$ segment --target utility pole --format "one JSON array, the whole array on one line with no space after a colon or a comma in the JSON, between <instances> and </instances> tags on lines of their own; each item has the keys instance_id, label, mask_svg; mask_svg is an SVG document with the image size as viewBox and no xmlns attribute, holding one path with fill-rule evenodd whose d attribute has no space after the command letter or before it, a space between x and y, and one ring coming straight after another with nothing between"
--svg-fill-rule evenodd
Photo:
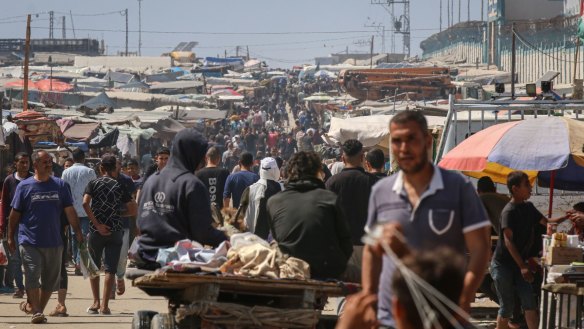
<instances>
[{"instance_id":1,"label":"utility pole","mask_svg":"<svg viewBox=\"0 0 584 329\"><path fill-rule=\"evenodd\" d=\"M442 19L443 9L443 5L442 0L440 0L440 6L439 23L440 27L439 31L442 32Z\"/></svg>"},{"instance_id":2,"label":"utility pole","mask_svg":"<svg viewBox=\"0 0 584 329\"><path fill-rule=\"evenodd\" d=\"M62 16L62 39L66 39L66 16Z\"/></svg>"},{"instance_id":3,"label":"utility pole","mask_svg":"<svg viewBox=\"0 0 584 329\"><path fill-rule=\"evenodd\" d=\"M461 0L459 0L458 3L458 23L462 22L461 21Z\"/></svg>"},{"instance_id":4,"label":"utility pole","mask_svg":"<svg viewBox=\"0 0 584 329\"><path fill-rule=\"evenodd\" d=\"M470 21L470 0L467 0L467 21Z\"/></svg>"},{"instance_id":5,"label":"utility pole","mask_svg":"<svg viewBox=\"0 0 584 329\"><path fill-rule=\"evenodd\" d=\"M374 36L371 37L370 48L370 57L371 55L370 62L370 68L372 68L373 60L374 41Z\"/></svg>"},{"instance_id":6,"label":"utility pole","mask_svg":"<svg viewBox=\"0 0 584 329\"><path fill-rule=\"evenodd\" d=\"M481 21L484 21L484 0L481 0Z\"/></svg>"},{"instance_id":7,"label":"utility pole","mask_svg":"<svg viewBox=\"0 0 584 329\"><path fill-rule=\"evenodd\" d=\"M512 48L511 69L511 99L515 99L515 85L516 65L516 42L515 27L515 23L512 23Z\"/></svg>"},{"instance_id":8,"label":"utility pole","mask_svg":"<svg viewBox=\"0 0 584 329\"><path fill-rule=\"evenodd\" d=\"M54 11L49 11L49 39L53 39L54 37Z\"/></svg>"},{"instance_id":9,"label":"utility pole","mask_svg":"<svg viewBox=\"0 0 584 329\"><path fill-rule=\"evenodd\" d=\"M454 25L454 0L451 0L450 7L450 26Z\"/></svg>"},{"instance_id":10,"label":"utility pole","mask_svg":"<svg viewBox=\"0 0 584 329\"><path fill-rule=\"evenodd\" d=\"M73 35L74 39L76 39L76 35L75 31L73 18L71 9L70 12L70 18L72 27Z\"/></svg>"},{"instance_id":11,"label":"utility pole","mask_svg":"<svg viewBox=\"0 0 584 329\"><path fill-rule=\"evenodd\" d=\"M30 29L31 17L30 13L27 17L27 23L26 32L25 47L24 70L24 76L23 99L23 111L26 111L28 108L28 85L29 63L30 41Z\"/></svg>"},{"instance_id":12,"label":"utility pole","mask_svg":"<svg viewBox=\"0 0 584 329\"><path fill-rule=\"evenodd\" d=\"M139 33L138 50L138 55L141 56L141 51L142 41L141 34L142 30L141 21L141 2L144 0L137 0L139 5Z\"/></svg>"},{"instance_id":13,"label":"utility pole","mask_svg":"<svg viewBox=\"0 0 584 329\"><path fill-rule=\"evenodd\" d=\"M128 13L128 9L126 8L123 15L125 16L126 29L125 34L125 55L127 58L128 54L129 34Z\"/></svg>"},{"instance_id":14,"label":"utility pole","mask_svg":"<svg viewBox=\"0 0 584 329\"><path fill-rule=\"evenodd\" d=\"M451 0L446 0L447 2L447 28L451 27L450 26L450 6Z\"/></svg>"},{"instance_id":15,"label":"utility pole","mask_svg":"<svg viewBox=\"0 0 584 329\"><path fill-rule=\"evenodd\" d=\"M239 46L236 46L236 57L239 57Z\"/></svg>"},{"instance_id":16,"label":"utility pole","mask_svg":"<svg viewBox=\"0 0 584 329\"><path fill-rule=\"evenodd\" d=\"M247 52L247 60L249 61L250 60L249 47L250 46L246 46Z\"/></svg>"}]
</instances>

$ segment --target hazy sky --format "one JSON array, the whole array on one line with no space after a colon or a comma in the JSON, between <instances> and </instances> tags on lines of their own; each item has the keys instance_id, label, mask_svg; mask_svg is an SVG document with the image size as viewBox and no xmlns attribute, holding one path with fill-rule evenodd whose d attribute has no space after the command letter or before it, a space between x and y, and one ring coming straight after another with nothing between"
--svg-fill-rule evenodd
<instances>
[{"instance_id":1,"label":"hazy sky","mask_svg":"<svg viewBox=\"0 0 584 329\"><path fill-rule=\"evenodd\" d=\"M142 55L157 55L170 51L181 41L198 41L199 45L194 49L198 57L223 55L226 49L228 55L235 55L237 45L242 46L243 53L249 45L250 56L269 61L272 66L289 67L294 64L313 63L313 58L345 50L348 45L350 52L368 52L370 35L375 35L375 52L381 52L381 34L363 25L385 24L387 29L391 29L389 15L380 5L373 5L370 0L295 0L291 1L271 0L212 0L206 1L190 0L142 0ZM49 34L49 10L55 11L54 34L57 39L62 36L62 16L66 16L67 38L73 38L72 24L77 38L91 37L105 40L107 53L111 55L125 49L125 17L118 13L127 8L129 12L129 51L138 51L138 0L101 0L97 1L77 0L28 0L3 2L0 19L0 38L24 38L26 25L24 15L40 13L33 16L32 38L47 38ZM439 30L439 0L411 0L411 5L412 55L420 54L419 42ZM480 19L480 8L482 0L455 0L455 22L458 22L458 2L462 3L461 17L463 21L467 19L467 1L471 4L471 20ZM386 50L390 52L391 32L386 32ZM396 36L396 52L402 51L401 36ZM446 0L443 0L444 11L443 26L446 25ZM396 5L396 14L401 14L403 5ZM73 25L69 13L73 13Z\"/></svg>"}]
</instances>

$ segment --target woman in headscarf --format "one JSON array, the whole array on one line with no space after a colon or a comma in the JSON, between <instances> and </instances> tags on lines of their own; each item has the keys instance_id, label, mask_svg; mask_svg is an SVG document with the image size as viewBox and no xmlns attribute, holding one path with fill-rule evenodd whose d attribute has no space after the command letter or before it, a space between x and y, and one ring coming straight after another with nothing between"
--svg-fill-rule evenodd
<instances>
[{"instance_id":1,"label":"woman in headscarf","mask_svg":"<svg viewBox=\"0 0 584 329\"><path fill-rule=\"evenodd\" d=\"M240 206L241 208L240 212L245 211L245 221L247 230L266 240L268 239L270 228L268 223L266 206L269 198L282 190L282 186L278 181L280 177L280 171L275 158L268 157L261 160L259 171L260 179L245 190L243 194Z\"/></svg>"}]
</instances>

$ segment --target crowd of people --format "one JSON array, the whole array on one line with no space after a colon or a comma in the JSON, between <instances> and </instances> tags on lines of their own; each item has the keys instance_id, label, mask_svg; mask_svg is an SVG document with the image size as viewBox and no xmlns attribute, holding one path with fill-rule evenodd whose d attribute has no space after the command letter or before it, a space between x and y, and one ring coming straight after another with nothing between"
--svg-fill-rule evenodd
<instances>
[{"instance_id":1,"label":"crowd of people","mask_svg":"<svg viewBox=\"0 0 584 329\"><path fill-rule=\"evenodd\" d=\"M322 152L322 120L314 108L307 108L302 99L304 91L278 85L269 96L248 99L230 118L208 125L203 133L193 127L179 131L169 146L133 159L109 150L102 154L98 165L93 168L86 166L86 153L79 149L63 162L65 168L61 173L46 150L34 150L32 154L20 153L14 158L14 171L3 180L0 233L6 240L10 256L1 278L1 292L14 294L14 298L26 298L20 305L21 310L31 315L31 323L46 323L45 309L53 292L57 291L57 306L47 315L66 316L67 264L73 264L76 275L81 275L80 250L87 248L94 263L106 273L100 295L100 276L89 278L93 302L87 309L88 314L111 314L110 300L125 292L124 276L128 263L127 257L129 244L137 237L137 253L132 261L139 269L154 270L161 266L156 261L158 249L171 247L179 240L188 239L214 247L229 239L227 232L218 228L216 215L228 209L242 218L241 230L249 231L268 241L275 241L283 253L303 260L309 264L312 278L324 280L333 279L360 283L363 291L347 300L338 328L419 328L423 320L412 305L417 303L406 276L400 269L405 266L431 284L444 296L468 312L489 264L500 302L498 329L507 328L517 290L530 329L538 322L531 286L531 271L524 262L533 255L534 236L538 236L537 224L560 221L566 218L547 219L528 202L531 190L527 176L520 172L512 172L507 180L511 199L497 194L491 181L480 179L477 190L467 178L433 165L429 156L433 140L422 112L406 110L395 115L390 122L390 150L400 170L388 177L387 155L379 148L366 149L359 140L351 139L339 145L338 157L325 159ZM583 209L576 207L566 216L578 223L584 223ZM443 314L435 319L446 328L455 314ZM492 259L490 236L499 234L499 241Z\"/></svg>"}]
</instances>

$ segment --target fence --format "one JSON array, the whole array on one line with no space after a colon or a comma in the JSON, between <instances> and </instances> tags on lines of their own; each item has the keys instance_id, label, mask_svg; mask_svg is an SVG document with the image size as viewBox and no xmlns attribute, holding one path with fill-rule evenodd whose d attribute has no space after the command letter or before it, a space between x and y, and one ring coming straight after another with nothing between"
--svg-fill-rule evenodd
<instances>
[{"instance_id":1,"label":"fence","mask_svg":"<svg viewBox=\"0 0 584 329\"><path fill-rule=\"evenodd\" d=\"M517 24L516 53L516 74L518 83L527 83L535 81L548 71L559 71L560 75L555 81L556 83L567 84L572 83L574 79L584 79L584 56L583 49L580 49L577 64L575 61L577 48L575 44L577 17L568 17L536 22L521 22ZM487 64L490 39L485 33L486 26L478 27L474 26L470 28L460 27L451 31L445 31L422 42L425 50L423 57L427 59L436 58L441 58L454 63ZM511 72L512 51L511 46L511 24L506 24L496 28L493 48L495 52L491 62L502 71ZM574 77L575 65L576 73Z\"/></svg>"}]
</instances>

